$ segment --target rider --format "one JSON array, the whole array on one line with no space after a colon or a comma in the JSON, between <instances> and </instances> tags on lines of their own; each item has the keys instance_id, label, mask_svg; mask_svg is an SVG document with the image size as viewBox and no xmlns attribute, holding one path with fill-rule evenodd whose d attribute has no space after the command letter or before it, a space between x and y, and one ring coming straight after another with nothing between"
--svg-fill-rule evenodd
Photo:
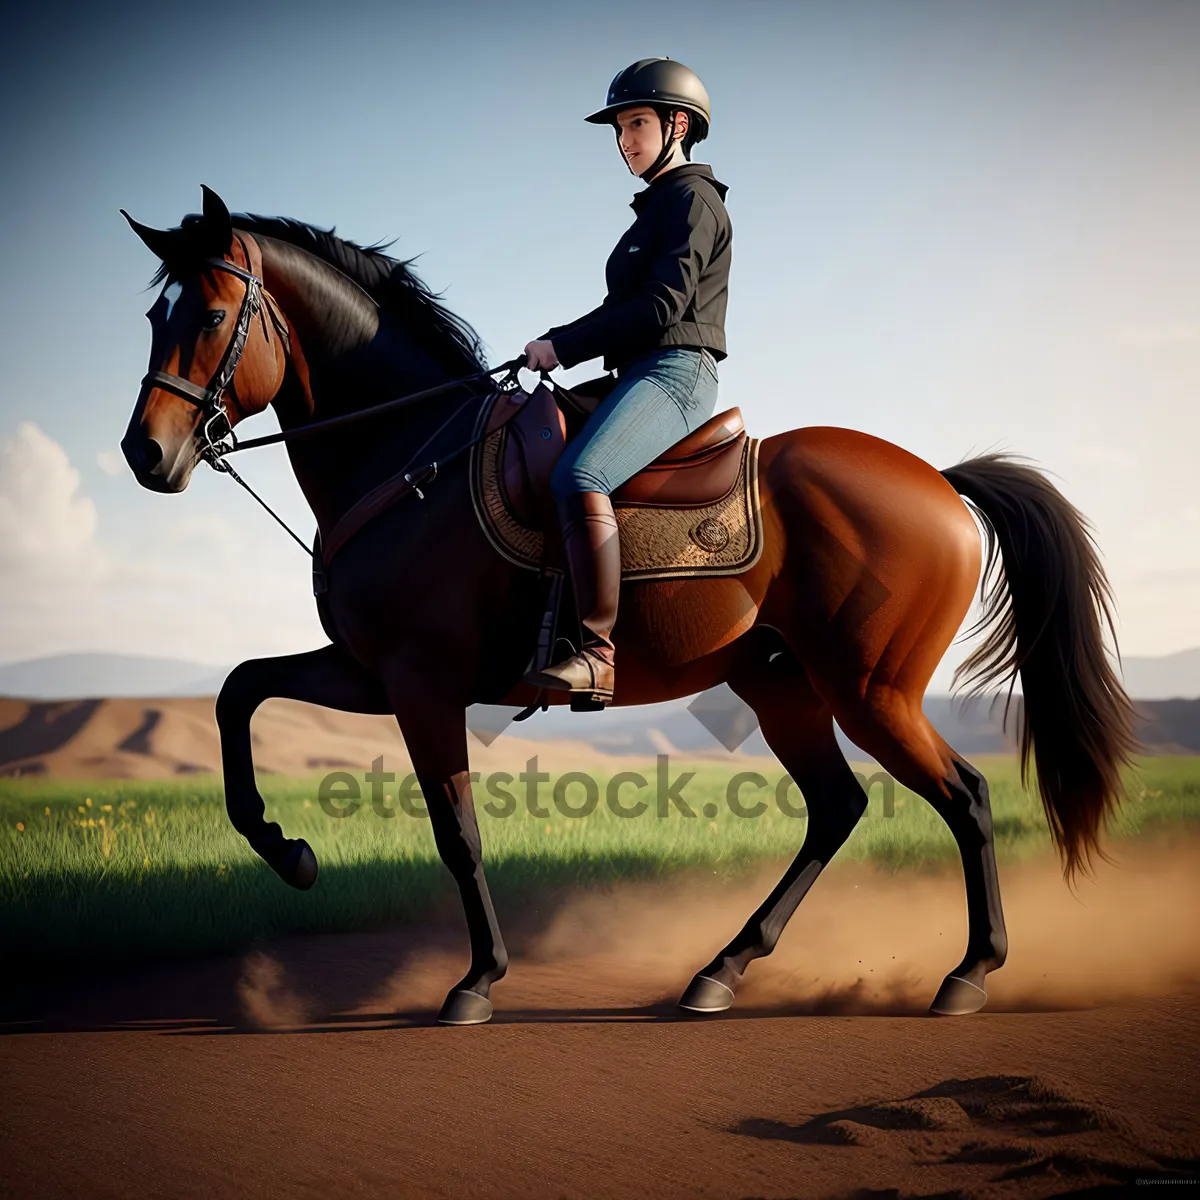
<instances>
[{"instance_id":1,"label":"rider","mask_svg":"<svg viewBox=\"0 0 1200 1200\"><path fill-rule=\"evenodd\" d=\"M608 293L600 306L567 325L553 327L525 347L529 370L569 367L600 355L618 381L566 447L550 478L583 635L581 652L524 677L536 686L572 692L572 708L597 708L611 703L614 683L614 648L610 635L616 619L621 571L618 529L609 496L614 489L706 421L715 409L718 361L726 357L724 325L732 230L723 202L727 187L713 177L709 165L690 162L690 148L707 135L710 119L709 97L699 78L682 63L664 57L639 60L613 78L604 107L585 118L591 123L612 125L628 169L650 185L632 198L636 219L619 241L605 264Z\"/></svg>"}]
</instances>

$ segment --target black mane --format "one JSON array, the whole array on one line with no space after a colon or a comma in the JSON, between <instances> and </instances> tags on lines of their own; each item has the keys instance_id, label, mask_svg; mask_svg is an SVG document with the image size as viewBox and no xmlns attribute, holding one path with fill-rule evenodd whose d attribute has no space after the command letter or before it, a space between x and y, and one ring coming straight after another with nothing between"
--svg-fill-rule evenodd
<instances>
[{"instance_id":1,"label":"black mane","mask_svg":"<svg viewBox=\"0 0 1200 1200\"><path fill-rule=\"evenodd\" d=\"M409 266L415 259L397 260L383 252L394 243L382 242L364 247L335 235L335 227L325 230L292 218L234 212L232 219L235 229L270 237L304 250L338 270L364 290L385 310L394 315L450 374L475 374L487 368L479 336L470 324L448 309ZM164 264L154 282L168 277L169 271ZM184 226L199 217L184 217Z\"/></svg>"}]
</instances>

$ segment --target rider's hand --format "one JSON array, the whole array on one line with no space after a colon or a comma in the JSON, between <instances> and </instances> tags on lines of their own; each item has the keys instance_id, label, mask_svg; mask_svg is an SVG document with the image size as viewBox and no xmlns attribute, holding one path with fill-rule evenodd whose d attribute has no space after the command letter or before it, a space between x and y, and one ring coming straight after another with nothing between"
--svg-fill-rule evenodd
<instances>
[{"instance_id":1,"label":"rider's hand","mask_svg":"<svg viewBox=\"0 0 1200 1200\"><path fill-rule=\"evenodd\" d=\"M528 343L525 348L527 356L527 370L552 370L560 365L551 340L535 340Z\"/></svg>"}]
</instances>

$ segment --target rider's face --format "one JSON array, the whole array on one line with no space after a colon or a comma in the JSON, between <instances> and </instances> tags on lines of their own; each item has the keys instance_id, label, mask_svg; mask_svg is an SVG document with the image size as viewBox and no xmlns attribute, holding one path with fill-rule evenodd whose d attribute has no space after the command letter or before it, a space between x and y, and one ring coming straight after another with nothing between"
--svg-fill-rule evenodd
<instances>
[{"instance_id":1,"label":"rider's face","mask_svg":"<svg viewBox=\"0 0 1200 1200\"><path fill-rule=\"evenodd\" d=\"M620 128L620 148L632 171L639 175L651 166L662 148L662 122L655 110L647 105L620 111L616 118ZM686 132L688 117L686 113L677 113L674 133L678 137Z\"/></svg>"}]
</instances>

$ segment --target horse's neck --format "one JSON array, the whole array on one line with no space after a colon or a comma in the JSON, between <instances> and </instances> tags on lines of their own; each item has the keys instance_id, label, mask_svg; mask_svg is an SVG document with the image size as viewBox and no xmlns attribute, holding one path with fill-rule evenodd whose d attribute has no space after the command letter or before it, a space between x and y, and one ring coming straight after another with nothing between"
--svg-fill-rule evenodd
<instances>
[{"instance_id":1,"label":"horse's neck","mask_svg":"<svg viewBox=\"0 0 1200 1200\"><path fill-rule=\"evenodd\" d=\"M274 406L282 427L288 429L376 406L388 400L446 382L447 375L382 314L371 298L337 271L308 253L262 238L265 285L279 303L295 331L305 365L302 371L294 358ZM464 397L453 393L445 398L350 424L347 428L287 442L294 472L323 533L367 491L400 470Z\"/></svg>"}]
</instances>

